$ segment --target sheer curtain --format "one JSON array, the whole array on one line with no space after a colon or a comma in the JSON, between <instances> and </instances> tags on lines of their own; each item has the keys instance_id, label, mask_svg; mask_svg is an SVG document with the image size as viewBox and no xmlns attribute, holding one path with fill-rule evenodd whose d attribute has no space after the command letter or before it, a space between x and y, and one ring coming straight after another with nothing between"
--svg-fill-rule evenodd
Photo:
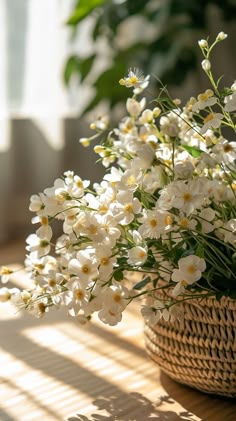
<instances>
[{"instance_id":1,"label":"sheer curtain","mask_svg":"<svg viewBox=\"0 0 236 421\"><path fill-rule=\"evenodd\" d=\"M71 31L64 24L72 9L73 0L0 0L0 9L0 141L0 242L27 232L31 216L28 210L29 198L31 194L36 193L51 185L56 177L61 175L65 169L75 169L85 178L97 179L99 175L99 169L96 174L90 171L96 158L78 144L78 138L85 135L82 123L77 117L86 94L77 88L70 92L64 85L62 78L63 67L66 58L73 48L83 53L82 49L89 48L83 38L84 31L71 43Z\"/></svg>"}]
</instances>

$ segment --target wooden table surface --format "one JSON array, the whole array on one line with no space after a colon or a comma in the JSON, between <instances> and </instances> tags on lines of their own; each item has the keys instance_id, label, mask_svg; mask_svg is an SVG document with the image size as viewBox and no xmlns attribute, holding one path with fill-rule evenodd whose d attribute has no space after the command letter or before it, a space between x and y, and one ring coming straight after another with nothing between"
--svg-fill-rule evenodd
<instances>
[{"instance_id":1,"label":"wooden table surface","mask_svg":"<svg viewBox=\"0 0 236 421\"><path fill-rule=\"evenodd\" d=\"M142 320L135 304L127 312L122 322L116 327L110 328L95 320L89 327L81 328L72 320L55 310L39 321L31 316L18 313L8 304L4 304L0 309L0 421L108 421L144 421L148 420L169 421L185 420L236 421L236 401L207 395L176 383L160 372L156 364L149 360L145 351ZM19 272L15 279L15 285L24 285L27 281L25 274ZM3 255L0 248L0 264L2 264Z\"/></svg>"}]
</instances>

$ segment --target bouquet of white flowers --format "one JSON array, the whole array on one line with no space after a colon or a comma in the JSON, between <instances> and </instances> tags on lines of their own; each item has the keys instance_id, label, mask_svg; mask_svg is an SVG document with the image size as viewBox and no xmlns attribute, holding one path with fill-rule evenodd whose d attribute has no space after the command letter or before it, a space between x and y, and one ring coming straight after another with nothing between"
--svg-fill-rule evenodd
<instances>
[{"instance_id":1,"label":"bouquet of white flowers","mask_svg":"<svg viewBox=\"0 0 236 421\"><path fill-rule=\"evenodd\" d=\"M39 318L51 308L62 308L84 325L96 312L101 321L113 326L122 319L122 314L129 303L136 299L140 300L141 313L147 321L156 323L162 318L169 320L179 317L178 308L180 302L214 296L219 300L224 296L236 298L236 141L235 137L236 85L232 80L232 87L221 88L222 80L216 81L212 73L210 57L213 48L228 36L221 31L212 44L205 40L200 40L199 45L203 55L202 67L210 82L210 88L182 106L180 99L173 100L165 87L161 85L159 96L148 105L144 94L147 89L150 77L146 77L137 69L131 69L127 76L120 80L120 84L132 89L132 95L126 102L127 115L121 120L116 128L111 128L108 117L100 117L90 125L96 134L80 141L86 147L96 138L99 142L94 149L107 169L102 181L90 187L90 183L69 170L49 188L31 197L30 210L37 214L31 222L40 224L37 230L27 238L25 269L30 273L35 285L33 289L20 291L3 286L0 292L1 301L10 300ZM156 298L157 291L168 289L168 297L162 300ZM2 282L7 281L11 271L2 267ZM138 273L136 282L132 282L130 272ZM151 304L142 300L151 296Z\"/></svg>"}]
</instances>

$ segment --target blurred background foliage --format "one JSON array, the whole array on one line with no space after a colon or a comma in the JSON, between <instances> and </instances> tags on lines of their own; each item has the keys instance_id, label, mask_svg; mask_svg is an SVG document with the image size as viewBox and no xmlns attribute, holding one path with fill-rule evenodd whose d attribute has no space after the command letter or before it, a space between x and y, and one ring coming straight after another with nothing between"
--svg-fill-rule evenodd
<instances>
[{"instance_id":1,"label":"blurred background foliage","mask_svg":"<svg viewBox=\"0 0 236 421\"><path fill-rule=\"evenodd\" d=\"M92 109L102 101L106 100L111 107L123 100L128 91L119 86L118 82L120 78L127 74L128 68L137 66L143 70L145 74L153 74L167 85L181 85L185 80L189 72L197 67L199 52L197 41L202 34L207 35L208 31L208 9L213 6L217 8L224 22L231 21L236 18L236 0L230 0L106 0L78 0L75 5L66 23L72 28L72 33L76 34L82 22L90 16L93 20L91 35L94 48L91 54L81 56L79 51L69 57L66 63L64 71L64 80L67 85L77 77L79 83L85 82L92 73L92 85L94 89L94 94L85 108L84 113ZM98 62L105 61L106 65L100 72ZM99 48L101 38L103 42L103 47Z\"/></svg>"}]
</instances>

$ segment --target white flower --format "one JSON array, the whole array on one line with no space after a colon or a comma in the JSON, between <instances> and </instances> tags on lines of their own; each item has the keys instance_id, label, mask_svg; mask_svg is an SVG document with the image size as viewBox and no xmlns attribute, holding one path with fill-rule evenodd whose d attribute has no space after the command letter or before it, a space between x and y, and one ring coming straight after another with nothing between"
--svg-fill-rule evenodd
<instances>
[{"instance_id":1,"label":"white flower","mask_svg":"<svg viewBox=\"0 0 236 421\"><path fill-rule=\"evenodd\" d=\"M194 170L194 166L192 164L189 160L185 160L185 161L175 163L174 170L175 178L178 179L190 179L192 175Z\"/></svg>"},{"instance_id":2,"label":"white flower","mask_svg":"<svg viewBox=\"0 0 236 421\"><path fill-rule=\"evenodd\" d=\"M221 126L223 117L224 117L223 114L219 113L214 113L212 112L211 114L210 112L204 120L204 124L201 129L201 133L204 134L209 128L213 128L216 129L220 127Z\"/></svg>"},{"instance_id":3,"label":"white flower","mask_svg":"<svg viewBox=\"0 0 236 421\"><path fill-rule=\"evenodd\" d=\"M224 110L228 112L232 112L236 110L236 92L233 92L233 93L229 95L224 98L225 105Z\"/></svg>"},{"instance_id":4,"label":"white flower","mask_svg":"<svg viewBox=\"0 0 236 421\"><path fill-rule=\"evenodd\" d=\"M204 233L208 233L214 230L214 224L210 223L214 221L215 215L215 211L211 208L205 208L199 212L198 217L200 218L198 218L201 225L201 228Z\"/></svg>"},{"instance_id":5,"label":"white flower","mask_svg":"<svg viewBox=\"0 0 236 421\"><path fill-rule=\"evenodd\" d=\"M150 124L152 123L154 119L154 115L152 110L148 109L145 109L142 114L140 118L139 119L139 123L144 124Z\"/></svg>"},{"instance_id":6,"label":"white flower","mask_svg":"<svg viewBox=\"0 0 236 421\"><path fill-rule=\"evenodd\" d=\"M70 281L67 285L68 290L63 294L63 302L64 304L67 308L68 314L72 316L77 316L81 309L83 310L88 304L90 298L90 294L89 290L86 289L88 283L76 277L72 277Z\"/></svg>"},{"instance_id":7,"label":"white flower","mask_svg":"<svg viewBox=\"0 0 236 421\"><path fill-rule=\"evenodd\" d=\"M114 285L103 290L103 308L98 312L98 316L103 322L112 326L116 325L122 318L122 313L126 307L128 303L129 295L128 289L120 284Z\"/></svg>"},{"instance_id":8,"label":"white flower","mask_svg":"<svg viewBox=\"0 0 236 421\"><path fill-rule=\"evenodd\" d=\"M228 163L232 163L235 161L236 157L236 142L230 142L225 139L221 139L212 149L212 153L215 155L213 155L219 164L223 161L223 162Z\"/></svg>"},{"instance_id":9,"label":"white flower","mask_svg":"<svg viewBox=\"0 0 236 421\"><path fill-rule=\"evenodd\" d=\"M108 308L104 308L98 312L98 316L99 318L102 322L111 326L114 326L118 324L122 319L122 312L120 311L115 311Z\"/></svg>"},{"instance_id":10,"label":"white flower","mask_svg":"<svg viewBox=\"0 0 236 421\"><path fill-rule=\"evenodd\" d=\"M132 266L138 266L138 265L142 266L145 262L147 258L147 251L144 247L138 246L136 246L128 250L128 263Z\"/></svg>"},{"instance_id":11,"label":"white flower","mask_svg":"<svg viewBox=\"0 0 236 421\"><path fill-rule=\"evenodd\" d=\"M0 272L1 282L4 284L8 282L11 276L14 271L8 267L4 266L3 265L0 269Z\"/></svg>"},{"instance_id":12,"label":"white flower","mask_svg":"<svg viewBox=\"0 0 236 421\"><path fill-rule=\"evenodd\" d=\"M114 267L115 264L117 260L115 256L112 256L112 250L108 247L104 247L104 246L97 249L96 250L96 258L98 265L99 275L98 275L100 280L104 281L108 280L113 271Z\"/></svg>"},{"instance_id":13,"label":"white flower","mask_svg":"<svg viewBox=\"0 0 236 421\"><path fill-rule=\"evenodd\" d=\"M145 320L147 322L153 325L157 324L162 317L165 321L169 321L171 318L172 320L171 312L172 314L171 306L169 309L167 305L171 303L160 302L162 301L156 299L151 307L147 305L143 305L141 309L141 313Z\"/></svg>"},{"instance_id":14,"label":"white flower","mask_svg":"<svg viewBox=\"0 0 236 421\"><path fill-rule=\"evenodd\" d=\"M179 213L181 214L176 217L176 218L178 226L182 229L180 230L195 230L197 223L198 222L194 219L189 218L191 217L186 217L183 213Z\"/></svg>"},{"instance_id":15,"label":"white flower","mask_svg":"<svg viewBox=\"0 0 236 421\"><path fill-rule=\"evenodd\" d=\"M173 222L173 221L172 217L168 213L157 210L150 210L146 211L147 210L143 211L143 216L138 219L141 224L138 230L142 237L147 238L153 238L157 239L160 238L161 234L165 233L166 232L170 229Z\"/></svg>"},{"instance_id":16,"label":"white flower","mask_svg":"<svg viewBox=\"0 0 236 421\"><path fill-rule=\"evenodd\" d=\"M76 258L71 259L68 265L68 269L70 273L75 275L82 281L88 281L97 277L98 275L98 264L95 258L91 249L86 249L88 250L81 250L77 252L76 257Z\"/></svg>"},{"instance_id":17,"label":"white flower","mask_svg":"<svg viewBox=\"0 0 236 421\"><path fill-rule=\"evenodd\" d=\"M183 293L187 285L190 285L198 281L201 277L206 268L206 264L204 259L194 255L191 255L180 259L178 263L179 269L174 269L171 277L173 281L177 283L177 284L173 291L173 296Z\"/></svg>"},{"instance_id":18,"label":"white flower","mask_svg":"<svg viewBox=\"0 0 236 421\"><path fill-rule=\"evenodd\" d=\"M184 181L178 181L174 182L169 186L170 194L173 194L172 206L184 212L188 215L196 209L198 209L202 206L204 199L201 183L194 180L192 180L187 183Z\"/></svg>"},{"instance_id":19,"label":"white flower","mask_svg":"<svg viewBox=\"0 0 236 421\"><path fill-rule=\"evenodd\" d=\"M193 112L197 112L206 108L206 107L210 107L217 103L217 99L214 95L213 91L211 89L207 89L204 93L198 95L198 101L192 106L192 110Z\"/></svg>"},{"instance_id":20,"label":"white flower","mask_svg":"<svg viewBox=\"0 0 236 421\"><path fill-rule=\"evenodd\" d=\"M27 237L26 242L28 244L25 249L31 252L35 252L37 257L39 258L49 253L51 248L49 238L48 240L47 235L45 238L41 238L35 234L31 234Z\"/></svg>"},{"instance_id":21,"label":"white flower","mask_svg":"<svg viewBox=\"0 0 236 421\"><path fill-rule=\"evenodd\" d=\"M134 94L138 94L142 92L148 85L150 76L149 75L145 77L144 77L143 73L140 69L136 68L134 68L129 70L128 76L121 79L120 79L119 83L129 88L132 87L134 88Z\"/></svg>"},{"instance_id":22,"label":"white flower","mask_svg":"<svg viewBox=\"0 0 236 421\"><path fill-rule=\"evenodd\" d=\"M90 124L90 128L99 132L99 131L103 131L107 129L109 125L109 120L108 116L104 115L105 116L98 116L95 121L94 121Z\"/></svg>"},{"instance_id":23,"label":"white flower","mask_svg":"<svg viewBox=\"0 0 236 421\"><path fill-rule=\"evenodd\" d=\"M175 113L179 114L178 110L175 111L177 112L172 112L166 115L167 116L162 116L160 119L160 127L163 133L171 137L176 137L178 134L180 130L180 123L178 115Z\"/></svg>"},{"instance_id":24,"label":"white flower","mask_svg":"<svg viewBox=\"0 0 236 421\"><path fill-rule=\"evenodd\" d=\"M141 205L140 201L136 198L133 197L133 193L130 191L122 191L117 194L117 200L113 207L111 204L111 206L112 210L115 217L119 222L122 225L126 225L130 224L133 220L135 215L139 213L141 209Z\"/></svg>"},{"instance_id":25,"label":"white flower","mask_svg":"<svg viewBox=\"0 0 236 421\"><path fill-rule=\"evenodd\" d=\"M136 166L135 163L135 159L132 163L131 168L126 170L122 176L120 181L118 184L118 188L122 190L124 190L127 188L133 191L137 190L142 179L143 174L140 168L141 167Z\"/></svg>"},{"instance_id":26,"label":"white flower","mask_svg":"<svg viewBox=\"0 0 236 421\"><path fill-rule=\"evenodd\" d=\"M224 242L232 244L235 248L236 246L236 219L231 219L223 226L224 232Z\"/></svg>"},{"instance_id":27,"label":"white flower","mask_svg":"<svg viewBox=\"0 0 236 421\"><path fill-rule=\"evenodd\" d=\"M145 106L146 103L146 99L144 98L139 102L133 98L128 98L126 104L126 106L127 110L132 117L137 118L140 114Z\"/></svg>"},{"instance_id":28,"label":"white flower","mask_svg":"<svg viewBox=\"0 0 236 421\"><path fill-rule=\"evenodd\" d=\"M78 176L75 175L73 181L73 183L71 187L71 195L74 197L78 198L83 196L84 194L84 190L89 186L90 182L89 180L83 180Z\"/></svg>"},{"instance_id":29,"label":"white flower","mask_svg":"<svg viewBox=\"0 0 236 421\"><path fill-rule=\"evenodd\" d=\"M38 212L42 211L44 207L43 200L42 201L43 195L41 194L37 195L32 195L30 198L30 205L29 207L30 211L34 212Z\"/></svg>"}]
</instances>

